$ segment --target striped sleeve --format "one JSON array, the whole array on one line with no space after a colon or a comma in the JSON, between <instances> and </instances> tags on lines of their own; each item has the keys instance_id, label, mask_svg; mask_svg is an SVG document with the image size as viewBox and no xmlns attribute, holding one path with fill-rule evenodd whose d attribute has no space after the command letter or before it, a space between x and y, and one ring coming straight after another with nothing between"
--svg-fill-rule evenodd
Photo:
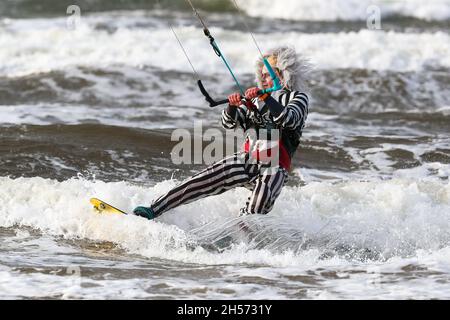
<instances>
[{"instance_id":1,"label":"striped sleeve","mask_svg":"<svg viewBox=\"0 0 450 320\"><path fill-rule=\"evenodd\" d=\"M234 129L239 123L239 126L245 130L246 117L245 110L242 109L244 108L238 107L233 107L229 106L228 108L223 110L221 119L222 127L226 129Z\"/></svg>"},{"instance_id":2,"label":"striped sleeve","mask_svg":"<svg viewBox=\"0 0 450 320\"><path fill-rule=\"evenodd\" d=\"M308 114L309 99L307 95L298 91L294 91L280 97L280 103L285 106L282 112L274 119L275 123L282 126L284 128L293 130L299 128L297 127L303 128L305 124Z\"/></svg>"}]
</instances>

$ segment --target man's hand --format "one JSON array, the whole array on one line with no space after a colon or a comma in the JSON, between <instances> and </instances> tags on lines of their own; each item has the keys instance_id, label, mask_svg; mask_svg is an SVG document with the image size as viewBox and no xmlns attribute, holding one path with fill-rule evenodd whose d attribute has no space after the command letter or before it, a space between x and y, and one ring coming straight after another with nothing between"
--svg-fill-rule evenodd
<instances>
[{"instance_id":1,"label":"man's hand","mask_svg":"<svg viewBox=\"0 0 450 320\"><path fill-rule=\"evenodd\" d=\"M229 96L228 95L229 104L232 106L238 107L241 103L241 101L242 99L240 94L239 93L235 93Z\"/></svg>"},{"instance_id":2,"label":"man's hand","mask_svg":"<svg viewBox=\"0 0 450 320\"><path fill-rule=\"evenodd\" d=\"M249 100L251 100L257 97L258 97L258 92L261 90L257 87L253 87L248 89L247 89L245 93L245 97Z\"/></svg>"}]
</instances>

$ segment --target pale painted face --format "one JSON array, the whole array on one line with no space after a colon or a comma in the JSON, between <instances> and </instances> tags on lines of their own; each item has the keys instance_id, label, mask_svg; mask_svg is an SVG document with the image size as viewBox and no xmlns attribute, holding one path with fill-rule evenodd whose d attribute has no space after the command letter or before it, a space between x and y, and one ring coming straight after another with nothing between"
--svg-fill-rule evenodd
<instances>
[{"instance_id":1,"label":"pale painted face","mask_svg":"<svg viewBox=\"0 0 450 320\"><path fill-rule=\"evenodd\" d=\"M273 81L265 65L262 69L261 72L261 78L263 89L265 89L272 88L274 84L273 85ZM277 68L273 68L278 78L280 79L281 83L283 83L283 80L279 71Z\"/></svg>"}]
</instances>

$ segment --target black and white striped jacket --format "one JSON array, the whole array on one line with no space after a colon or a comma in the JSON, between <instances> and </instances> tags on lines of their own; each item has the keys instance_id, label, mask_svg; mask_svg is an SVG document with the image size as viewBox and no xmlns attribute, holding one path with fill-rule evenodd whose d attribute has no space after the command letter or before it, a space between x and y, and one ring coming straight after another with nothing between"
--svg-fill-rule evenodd
<instances>
[{"instance_id":1,"label":"black and white striped jacket","mask_svg":"<svg viewBox=\"0 0 450 320\"><path fill-rule=\"evenodd\" d=\"M274 93L264 101L260 101L257 97L253 102L259 111L248 109L245 105L241 104L238 108L229 106L227 109L223 110L221 119L222 125L225 129L234 129L240 126L245 132L251 128L261 129L262 128L278 128L281 132L281 136L287 137L289 136L292 141L296 136L299 140L305 125L309 109L309 98L305 93L298 91L291 91L284 89ZM288 150L291 156L299 144L293 141L295 146L287 147L294 150Z\"/></svg>"}]
</instances>

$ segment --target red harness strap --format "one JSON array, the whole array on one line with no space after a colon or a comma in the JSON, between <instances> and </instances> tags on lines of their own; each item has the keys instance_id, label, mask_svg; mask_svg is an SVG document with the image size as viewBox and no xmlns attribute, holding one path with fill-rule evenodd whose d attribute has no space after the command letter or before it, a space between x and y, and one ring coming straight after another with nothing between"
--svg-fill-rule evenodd
<instances>
[{"instance_id":1,"label":"red harness strap","mask_svg":"<svg viewBox=\"0 0 450 320\"><path fill-rule=\"evenodd\" d=\"M280 166L288 171L290 170L291 163L291 159L288 152L286 148L281 140L279 140L278 148L279 156L279 166ZM269 161L272 155L272 151L274 148L270 149L261 151L257 150L252 152L250 156L258 161L264 160ZM248 138L244 144L244 152L248 154L250 153L250 142Z\"/></svg>"}]
</instances>

